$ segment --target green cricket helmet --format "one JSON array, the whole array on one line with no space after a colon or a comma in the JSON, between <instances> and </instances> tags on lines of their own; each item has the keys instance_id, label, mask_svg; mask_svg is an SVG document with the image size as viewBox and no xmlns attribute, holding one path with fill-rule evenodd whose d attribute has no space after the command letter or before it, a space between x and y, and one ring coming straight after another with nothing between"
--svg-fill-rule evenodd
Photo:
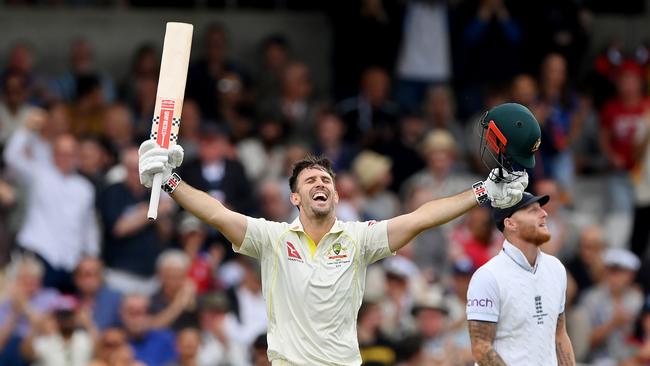
<instances>
[{"instance_id":1,"label":"green cricket helmet","mask_svg":"<svg viewBox=\"0 0 650 366\"><path fill-rule=\"evenodd\" d=\"M480 150L482 162L489 168L500 168L517 177L524 168L530 169L535 166L535 154L539 149L541 142L541 130L538 122L530 110L521 104L513 103L503 103L486 112L480 120L481 130L481 143Z\"/></svg>"}]
</instances>

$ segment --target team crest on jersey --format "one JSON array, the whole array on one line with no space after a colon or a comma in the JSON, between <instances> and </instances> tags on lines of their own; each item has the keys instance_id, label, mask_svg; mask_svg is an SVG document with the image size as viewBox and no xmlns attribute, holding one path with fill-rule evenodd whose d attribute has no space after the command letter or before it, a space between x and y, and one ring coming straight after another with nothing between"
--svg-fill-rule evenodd
<instances>
[{"instance_id":1,"label":"team crest on jersey","mask_svg":"<svg viewBox=\"0 0 650 366\"><path fill-rule=\"evenodd\" d=\"M548 316L548 314L543 312L542 299L540 295L538 295L534 297L535 303L535 313L533 316L537 321L538 326L539 325L544 324L544 317Z\"/></svg>"},{"instance_id":2,"label":"team crest on jersey","mask_svg":"<svg viewBox=\"0 0 650 366\"><path fill-rule=\"evenodd\" d=\"M326 265L332 265L339 266L343 264L351 262L349 251L349 244L342 242L334 242L331 246L327 252L326 257Z\"/></svg>"}]
</instances>

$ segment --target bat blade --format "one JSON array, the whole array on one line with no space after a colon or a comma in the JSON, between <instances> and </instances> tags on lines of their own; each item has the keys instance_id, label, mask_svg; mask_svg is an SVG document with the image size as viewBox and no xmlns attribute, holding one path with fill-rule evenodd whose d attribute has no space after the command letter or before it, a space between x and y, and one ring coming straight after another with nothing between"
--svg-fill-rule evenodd
<instances>
[{"instance_id":1,"label":"bat blade","mask_svg":"<svg viewBox=\"0 0 650 366\"><path fill-rule=\"evenodd\" d=\"M193 25L185 23L169 22L166 27L157 92L150 138L155 140L160 147L167 149L176 144L181 121L181 116L192 42ZM162 179L162 173L154 176L148 214L150 220L156 220Z\"/></svg>"}]
</instances>

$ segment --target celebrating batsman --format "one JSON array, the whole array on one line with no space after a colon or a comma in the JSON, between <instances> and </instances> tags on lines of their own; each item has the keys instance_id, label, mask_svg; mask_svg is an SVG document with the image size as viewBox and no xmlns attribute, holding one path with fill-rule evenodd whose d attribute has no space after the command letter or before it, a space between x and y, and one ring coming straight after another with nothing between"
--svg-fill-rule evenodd
<instances>
[{"instance_id":1,"label":"celebrating batsman","mask_svg":"<svg viewBox=\"0 0 650 366\"><path fill-rule=\"evenodd\" d=\"M263 289L268 315L268 356L273 365L361 365L356 330L356 317L362 301L367 266L397 251L422 231L446 223L489 199L494 207L508 208L519 202L528 183L527 174L512 170L511 159L525 167L533 167L532 155L539 144L539 127L536 121L522 120L515 114L503 121L483 121L487 149L499 164L485 181L475 183L472 188L453 196L427 202L413 212L380 222L342 222L335 217L335 210L338 200L330 161L325 158L309 157L295 164L289 182L291 190L290 201L299 209L299 216L291 223L280 223L245 216L230 210L209 195L183 183L178 175L171 171L182 163L183 150L177 145L167 150L157 146L154 140L145 141L140 148L140 177L143 184L150 188L155 174L163 173L163 188L181 206L218 230L232 243L234 251L257 258L261 261ZM526 149L508 150L511 145L521 147L526 141L530 142ZM525 107L515 105L504 105L516 112ZM509 136L507 130L518 133Z\"/></svg>"}]
</instances>

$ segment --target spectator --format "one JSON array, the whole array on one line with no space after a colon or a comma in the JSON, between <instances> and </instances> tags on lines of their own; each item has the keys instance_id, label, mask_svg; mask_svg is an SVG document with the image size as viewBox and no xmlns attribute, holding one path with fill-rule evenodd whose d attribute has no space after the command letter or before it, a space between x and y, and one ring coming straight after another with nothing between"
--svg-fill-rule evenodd
<instances>
[{"instance_id":1,"label":"spectator","mask_svg":"<svg viewBox=\"0 0 650 366\"><path fill-rule=\"evenodd\" d=\"M128 341L134 351L136 360L143 362L148 366L163 366L177 358L176 351L174 345L175 339L173 333L167 330L162 329L158 330L151 327L151 318L147 310L149 307L149 302L148 298L142 295L126 295L122 301L120 313L122 323L126 332Z\"/></svg>"},{"instance_id":2,"label":"spectator","mask_svg":"<svg viewBox=\"0 0 650 366\"><path fill-rule=\"evenodd\" d=\"M641 292L636 288L631 286L636 272L639 268L639 259L627 249L611 248L603 254L603 260L606 267L606 271L603 283L585 293L582 304L588 313L593 331L590 338L591 350L591 362L603 362L607 360L615 362L619 362L630 356L628 348L625 343L627 337L631 335L635 319L639 314L643 304L643 298Z\"/></svg>"},{"instance_id":3,"label":"spectator","mask_svg":"<svg viewBox=\"0 0 650 366\"><path fill-rule=\"evenodd\" d=\"M208 233L208 228L197 218L189 213L183 212L178 225L178 230L180 245L183 250L190 260L190 265L188 271L188 277L193 281L196 288L197 294L202 295L212 290L221 285L214 279L214 274L224 255L224 248L219 245L211 245L205 250Z\"/></svg>"},{"instance_id":4,"label":"spectator","mask_svg":"<svg viewBox=\"0 0 650 366\"><path fill-rule=\"evenodd\" d=\"M96 327L101 331L119 325L119 306L121 302L121 295L116 291L107 286L103 280L104 272L103 263L99 258L93 257L86 257L80 261L74 273L74 282L79 300L80 306L83 310L90 313Z\"/></svg>"},{"instance_id":5,"label":"spectator","mask_svg":"<svg viewBox=\"0 0 650 366\"><path fill-rule=\"evenodd\" d=\"M95 357L90 366L148 366L136 361L135 360L133 351L127 341L126 333L121 328L108 328L101 334L96 346Z\"/></svg>"},{"instance_id":6,"label":"spectator","mask_svg":"<svg viewBox=\"0 0 650 366\"><path fill-rule=\"evenodd\" d=\"M10 220L12 214L16 215L17 191L7 180L3 179L0 174L0 268L4 268L10 259L10 254L14 249L14 234Z\"/></svg>"},{"instance_id":7,"label":"spectator","mask_svg":"<svg viewBox=\"0 0 650 366\"><path fill-rule=\"evenodd\" d=\"M376 302L368 301L364 301L360 308L357 320L357 329L359 346L362 360L364 365L369 364L380 366L386 366L393 365L396 359L394 343L381 331L382 319L382 311L380 305Z\"/></svg>"},{"instance_id":8,"label":"spectator","mask_svg":"<svg viewBox=\"0 0 650 366\"><path fill-rule=\"evenodd\" d=\"M91 182L96 192L103 190L105 183L105 176L109 169L113 164L113 159L107 148L107 144L100 138L92 136L86 136L79 139L78 160L79 158L78 172Z\"/></svg>"},{"instance_id":9,"label":"spectator","mask_svg":"<svg viewBox=\"0 0 650 366\"><path fill-rule=\"evenodd\" d=\"M634 205L633 196L633 189L630 178L630 173L639 161L635 153L635 132L644 124L643 119L650 111L650 99L643 95L642 68L633 61L626 61L620 66L617 82L618 95L606 103L601 112L601 122L600 137L601 147L610 164L610 169L608 177L608 193L610 206L608 210L608 227L617 228L606 232L613 234L609 241L613 246L622 246L628 241Z\"/></svg>"},{"instance_id":10,"label":"spectator","mask_svg":"<svg viewBox=\"0 0 650 366\"><path fill-rule=\"evenodd\" d=\"M423 118L417 114L406 114L401 116L399 123L399 132L397 138L383 145L378 147L377 151L382 154L388 156L392 161L400 163L392 165L391 173L393 177L390 189L395 192L398 192L400 187L407 178L424 168L424 162L417 148L421 143L426 130L426 124Z\"/></svg>"},{"instance_id":11,"label":"spectator","mask_svg":"<svg viewBox=\"0 0 650 366\"><path fill-rule=\"evenodd\" d=\"M554 52L545 57L542 66L540 78L540 104L534 109L542 131L542 139L545 143L541 146L540 153L541 161L545 172L545 176L557 180L562 190L567 197L572 197L575 177L575 161L572 147L580 136L583 125L590 111L588 104L582 102L570 87L566 59L561 55Z\"/></svg>"},{"instance_id":12,"label":"spectator","mask_svg":"<svg viewBox=\"0 0 650 366\"><path fill-rule=\"evenodd\" d=\"M217 83L219 120L224 122L229 128L234 142L240 141L248 137L252 134L253 130L252 111L247 102L242 78L236 72L225 72Z\"/></svg>"},{"instance_id":13,"label":"spectator","mask_svg":"<svg viewBox=\"0 0 650 366\"><path fill-rule=\"evenodd\" d=\"M99 235L94 208L95 192L91 184L74 170L79 166L76 154L78 147L77 141L71 135L62 135L55 138L51 146L52 158L48 157L49 147L38 134L42 130L47 118L44 112L39 110L27 119L28 123L20 128L11 138L4 152L5 163L16 173L19 182L27 186L27 204L25 220L17 236L17 243L23 250L35 253L45 265L44 285L58 288L66 293L72 291L71 273L84 255L99 255ZM35 151L39 147L42 151Z\"/></svg>"},{"instance_id":14,"label":"spectator","mask_svg":"<svg viewBox=\"0 0 650 366\"><path fill-rule=\"evenodd\" d=\"M451 233L450 242L450 259L454 262L464 260L468 260L477 267L479 267L486 263L496 254L501 250L503 238L495 227L490 213L490 209L486 207L478 207L468 212L462 223L455 227Z\"/></svg>"},{"instance_id":15,"label":"spectator","mask_svg":"<svg viewBox=\"0 0 650 366\"><path fill-rule=\"evenodd\" d=\"M6 67L2 72L2 76L15 72L21 74L26 78L27 84L27 98L30 104L41 106L45 103L52 100L52 92L47 89L47 82L35 69L35 59L33 47L28 43L24 41L17 41L11 48L8 53Z\"/></svg>"},{"instance_id":16,"label":"spectator","mask_svg":"<svg viewBox=\"0 0 650 366\"><path fill-rule=\"evenodd\" d=\"M431 190L434 198L444 197L449 195L454 189L475 180L474 177L465 174L461 174L458 170L458 148L452 134L448 131L441 129L434 129L427 134L421 146L421 153L425 160L427 165L425 169L415 174L406 181L401 189L404 195L416 187L425 187Z\"/></svg>"},{"instance_id":17,"label":"spectator","mask_svg":"<svg viewBox=\"0 0 650 366\"><path fill-rule=\"evenodd\" d=\"M199 351L201 343L200 332L195 328L183 328L177 332L176 343L176 350L178 357L176 361L166 364L169 366L199 366Z\"/></svg>"},{"instance_id":18,"label":"spectator","mask_svg":"<svg viewBox=\"0 0 650 366\"><path fill-rule=\"evenodd\" d=\"M112 79L109 75L100 72L96 69L94 53L93 47L89 41L85 39L80 38L73 41L70 46L70 50L69 59L70 63L69 68L66 72L55 79L52 83L53 92L57 95L57 99L64 102L69 103L76 101L79 96L79 81L81 77L88 76L97 77L100 83L102 93L106 98L106 102L112 102L116 97L116 90Z\"/></svg>"},{"instance_id":19,"label":"spectator","mask_svg":"<svg viewBox=\"0 0 650 366\"><path fill-rule=\"evenodd\" d=\"M271 366L271 362L269 360L267 355L267 351L268 347L266 334L260 334L255 340L251 348L252 352L252 361L253 359L252 366Z\"/></svg>"},{"instance_id":20,"label":"spectator","mask_svg":"<svg viewBox=\"0 0 650 366\"><path fill-rule=\"evenodd\" d=\"M650 362L650 297L647 297L637 323L635 334L632 342L637 346L633 356L620 365L625 366L642 366Z\"/></svg>"},{"instance_id":21,"label":"spectator","mask_svg":"<svg viewBox=\"0 0 650 366\"><path fill-rule=\"evenodd\" d=\"M338 115L331 111L325 109L318 115L316 128L317 132L317 142L314 151L315 154L325 156L331 160L333 171L336 173L349 170L353 160L357 154L357 150L355 146L343 140L345 129L343 122Z\"/></svg>"},{"instance_id":22,"label":"spectator","mask_svg":"<svg viewBox=\"0 0 650 366\"><path fill-rule=\"evenodd\" d=\"M466 161L466 153L465 149L469 147L464 130L455 115L455 107L453 99L453 92L450 87L442 85L437 85L428 89L425 97L423 110L425 122L428 130L435 130L439 129L448 131L452 136L457 147L459 166L463 170L467 170Z\"/></svg>"},{"instance_id":23,"label":"spectator","mask_svg":"<svg viewBox=\"0 0 650 366\"><path fill-rule=\"evenodd\" d=\"M218 87L218 82L228 72L232 72L236 73L244 80L244 84L247 84L247 78L246 73L241 66L230 58L228 54L228 38L227 31L223 25L214 23L209 26L205 33L204 42L204 53L202 58L190 64L187 81L186 98L195 100L199 105L203 116L208 119L215 119L219 117L218 106L219 106Z\"/></svg>"},{"instance_id":24,"label":"spectator","mask_svg":"<svg viewBox=\"0 0 650 366\"><path fill-rule=\"evenodd\" d=\"M295 209L290 203L288 199L289 195L289 189L284 182L280 182L279 180L268 180L260 183L258 190L258 192L260 203L261 217L270 220L278 222L291 222L296 215Z\"/></svg>"},{"instance_id":25,"label":"spectator","mask_svg":"<svg viewBox=\"0 0 650 366\"><path fill-rule=\"evenodd\" d=\"M119 103L116 103L107 108L103 120L103 125L102 127L103 135L109 142L112 151L117 152L125 149L133 145L134 139L134 122L130 111L127 105ZM187 108L187 101L184 105L184 109ZM184 119L182 127L186 122Z\"/></svg>"},{"instance_id":26,"label":"spectator","mask_svg":"<svg viewBox=\"0 0 650 366\"><path fill-rule=\"evenodd\" d=\"M432 85L448 83L452 78L452 62L448 6L446 2L434 2L413 0L406 2L404 17L404 28L396 69L398 82L396 94L400 105L414 112L419 108L428 88ZM430 35L424 38L422 34Z\"/></svg>"},{"instance_id":27,"label":"spectator","mask_svg":"<svg viewBox=\"0 0 650 366\"><path fill-rule=\"evenodd\" d=\"M99 196L97 205L103 224L103 239L102 258L107 268L106 275L106 280L109 286L123 293L143 293L149 295L153 294L156 285L153 277L156 259L168 243L171 227L171 219L170 214L173 208L173 204L165 195L161 195L157 221L153 222L147 219L147 213L150 193L139 183L138 162L138 153L135 148L131 147L122 152L121 165L126 169L126 177L123 181L110 185Z\"/></svg>"},{"instance_id":28,"label":"spectator","mask_svg":"<svg viewBox=\"0 0 650 366\"><path fill-rule=\"evenodd\" d=\"M83 75L78 78L77 83L77 98L74 103L68 105L68 110L71 126L71 132L78 137L88 134L103 134L103 119L107 106L107 102L99 78L94 75Z\"/></svg>"},{"instance_id":29,"label":"spectator","mask_svg":"<svg viewBox=\"0 0 650 366\"><path fill-rule=\"evenodd\" d=\"M460 113L464 116L469 116L482 108L480 89L482 85L501 82L509 79L521 71L521 47L524 36L522 29L517 19L518 15L515 2L503 0L481 0L463 3L456 9L452 23L456 24L454 33L457 37L454 55L455 64L455 74L458 78L460 100L464 100ZM493 54L510 55L510 57L486 59L485 54Z\"/></svg>"},{"instance_id":30,"label":"spectator","mask_svg":"<svg viewBox=\"0 0 650 366\"><path fill-rule=\"evenodd\" d=\"M441 292L434 289L427 289L416 301L413 310L416 324L417 334L423 337L425 357L428 365L445 365L452 361L458 364L464 365L473 359L471 354L470 347L459 348L447 334L448 321L448 308L445 298Z\"/></svg>"},{"instance_id":31,"label":"spectator","mask_svg":"<svg viewBox=\"0 0 650 366\"><path fill-rule=\"evenodd\" d=\"M228 290L228 294L231 306L231 310L236 317L237 321L234 326L227 328L227 334L230 339L248 347L250 346L258 335L266 331L268 321L267 316L266 307L262 290L260 267L258 263L247 257L240 256L236 258L238 263L243 270L243 274L239 283L234 287Z\"/></svg>"},{"instance_id":32,"label":"spectator","mask_svg":"<svg viewBox=\"0 0 650 366\"><path fill-rule=\"evenodd\" d=\"M134 101L137 90L137 85L140 80L147 79L156 80L159 76L160 56L157 51L155 46L151 44L141 44L136 50L133 55L127 75L125 75L120 86L120 96L122 100L129 103Z\"/></svg>"},{"instance_id":33,"label":"spectator","mask_svg":"<svg viewBox=\"0 0 650 366\"><path fill-rule=\"evenodd\" d=\"M397 347L397 361L396 366L416 366L424 364L428 362L424 349L424 341L422 336L418 335L410 335L402 339L401 339Z\"/></svg>"},{"instance_id":34,"label":"spectator","mask_svg":"<svg viewBox=\"0 0 650 366\"><path fill-rule=\"evenodd\" d=\"M303 141L310 143L314 142L314 131L316 114L319 108L319 103L315 100L312 81L309 68L305 63L294 61L286 66L282 75L281 94L275 97L261 102L258 107L260 115L264 117L277 118L288 125L289 136L292 140Z\"/></svg>"},{"instance_id":35,"label":"spectator","mask_svg":"<svg viewBox=\"0 0 650 366\"><path fill-rule=\"evenodd\" d=\"M600 284L605 278L605 265L603 261L603 254L606 248L606 244L603 231L601 227L596 225L590 225L581 230L579 237L578 251L573 259L568 263L567 268L569 272L575 280L577 287L577 296L579 297L587 290Z\"/></svg>"},{"instance_id":36,"label":"spectator","mask_svg":"<svg viewBox=\"0 0 650 366\"><path fill-rule=\"evenodd\" d=\"M190 267L190 258L182 251L175 249L168 249L159 256L157 263L157 274L160 285L159 291L152 296L149 312L153 314L151 324L152 328L169 328L175 331L179 331L184 328L198 326L198 308L196 304L196 284L188 277L188 271Z\"/></svg>"},{"instance_id":37,"label":"spectator","mask_svg":"<svg viewBox=\"0 0 650 366\"><path fill-rule=\"evenodd\" d=\"M241 163L237 160L230 159L231 151L230 136L228 131L223 126L214 124L205 124L202 128L198 159L184 164L180 172L188 183L206 192L226 205L240 212L252 213L255 209L253 198L250 194L252 190Z\"/></svg>"},{"instance_id":38,"label":"spectator","mask_svg":"<svg viewBox=\"0 0 650 366\"><path fill-rule=\"evenodd\" d=\"M358 144L366 148L379 148L382 143L389 142L396 135L399 107L389 99L390 93L390 77L386 70L378 67L370 67L363 71L357 96L343 100L337 106L337 110L345 124L345 140L353 144Z\"/></svg>"},{"instance_id":39,"label":"spectator","mask_svg":"<svg viewBox=\"0 0 650 366\"><path fill-rule=\"evenodd\" d=\"M364 200L362 204L362 215L364 219L383 220L396 216L400 213L399 201L396 195L392 192L388 190L392 178L390 173L392 161L386 157L371 151L363 151L356 157L352 163L352 169L359 182L361 188L364 194Z\"/></svg>"},{"instance_id":40,"label":"spectator","mask_svg":"<svg viewBox=\"0 0 650 366\"><path fill-rule=\"evenodd\" d=\"M234 327L237 320L230 310L230 306L227 295L221 292L215 292L205 295L200 298L200 317L202 334L201 335L201 345L198 354L198 366L231 365L243 365L247 364L246 350L245 346L228 337L228 330ZM266 358L266 348L264 351L264 358Z\"/></svg>"},{"instance_id":41,"label":"spectator","mask_svg":"<svg viewBox=\"0 0 650 366\"><path fill-rule=\"evenodd\" d=\"M5 74L2 80L2 98L0 101L0 145L4 146L9 138L18 127L23 126L28 115L34 108L28 104L28 88L26 76L24 74L16 72L11 72Z\"/></svg>"},{"instance_id":42,"label":"spectator","mask_svg":"<svg viewBox=\"0 0 650 366\"><path fill-rule=\"evenodd\" d=\"M420 272L413 262L402 256L395 256L382 262L385 275L385 296L381 304L383 315L383 320L382 329L386 334L398 339L411 332L414 326L411 312L414 302L413 290Z\"/></svg>"},{"instance_id":43,"label":"spectator","mask_svg":"<svg viewBox=\"0 0 650 366\"><path fill-rule=\"evenodd\" d=\"M8 292L0 304L0 365L22 365L26 364L19 352L19 346L24 338L31 332L31 328L36 324L52 309L59 297L59 293L54 289L42 287L42 280L45 270L43 264L32 256L20 255L13 258L7 269L6 280L4 290Z\"/></svg>"},{"instance_id":44,"label":"spectator","mask_svg":"<svg viewBox=\"0 0 650 366\"><path fill-rule=\"evenodd\" d=\"M648 251L648 247L650 236L650 228L647 224L650 213L650 148L650 111L643 117L643 122L638 128L634 137L635 146L634 153L638 160L632 176L634 188L634 215L630 245L632 251L643 260L650 260L650 256Z\"/></svg>"},{"instance_id":45,"label":"spectator","mask_svg":"<svg viewBox=\"0 0 650 366\"><path fill-rule=\"evenodd\" d=\"M260 122L257 128L258 130L256 136L244 140L238 143L237 148L237 154L246 171L248 178L253 182L258 183L266 179L276 179L282 176L283 172L283 167L286 151L284 140L286 133L285 126L279 119L271 117L265 117Z\"/></svg>"},{"instance_id":46,"label":"spectator","mask_svg":"<svg viewBox=\"0 0 650 366\"><path fill-rule=\"evenodd\" d=\"M62 365L75 366L85 366L91 359L95 342L97 338L97 331L88 313L79 309L76 299L70 296L62 296L57 299L53 309L53 314L42 321L52 323L43 326L40 330L34 329L23 341L21 345L21 352L25 358L39 365L48 366L58 366Z\"/></svg>"},{"instance_id":47,"label":"spectator","mask_svg":"<svg viewBox=\"0 0 650 366\"><path fill-rule=\"evenodd\" d=\"M339 198L339 202L336 209L337 215L338 218L343 221L357 221L361 219L363 202L364 200L363 193L360 188L357 180L353 174L344 172L336 175L336 188Z\"/></svg>"},{"instance_id":48,"label":"spectator","mask_svg":"<svg viewBox=\"0 0 650 366\"><path fill-rule=\"evenodd\" d=\"M261 99L269 98L280 94L282 73L288 64L292 61L291 46L288 39L284 36L280 34L272 34L263 39L259 47L260 65L260 69L257 76L256 98Z\"/></svg>"}]
</instances>

